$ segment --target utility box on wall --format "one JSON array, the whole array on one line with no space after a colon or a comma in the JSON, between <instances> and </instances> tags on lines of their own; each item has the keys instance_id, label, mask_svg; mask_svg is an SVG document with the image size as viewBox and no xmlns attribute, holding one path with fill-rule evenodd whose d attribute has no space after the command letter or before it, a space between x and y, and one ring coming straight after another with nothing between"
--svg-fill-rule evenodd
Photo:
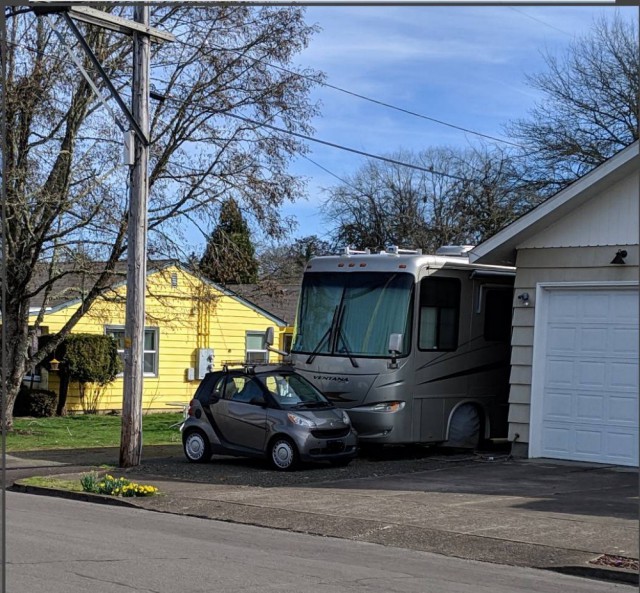
<instances>
[{"instance_id":1,"label":"utility box on wall","mask_svg":"<svg viewBox=\"0 0 640 593\"><path fill-rule=\"evenodd\" d=\"M213 371L214 361L214 353L213 349L207 348L198 348L197 351L197 379L203 379L207 372Z\"/></svg>"}]
</instances>

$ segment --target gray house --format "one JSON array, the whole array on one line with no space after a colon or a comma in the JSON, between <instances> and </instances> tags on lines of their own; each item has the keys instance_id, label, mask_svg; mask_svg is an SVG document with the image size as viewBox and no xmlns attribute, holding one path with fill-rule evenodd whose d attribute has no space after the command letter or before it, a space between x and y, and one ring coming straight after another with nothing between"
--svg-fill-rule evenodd
<instances>
[{"instance_id":1,"label":"gray house","mask_svg":"<svg viewBox=\"0 0 640 593\"><path fill-rule=\"evenodd\" d=\"M639 299L638 294L639 246L640 145L635 142L471 251L470 260L479 263L515 265L517 269L513 307L509 434L515 455L585 461L632 466L638 466L638 391Z\"/></svg>"}]
</instances>

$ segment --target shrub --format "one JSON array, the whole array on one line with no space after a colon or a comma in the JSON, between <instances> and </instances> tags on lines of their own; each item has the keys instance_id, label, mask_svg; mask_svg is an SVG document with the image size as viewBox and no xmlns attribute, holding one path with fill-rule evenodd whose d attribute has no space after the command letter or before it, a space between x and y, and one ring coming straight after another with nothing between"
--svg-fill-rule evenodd
<instances>
[{"instance_id":1,"label":"shrub","mask_svg":"<svg viewBox=\"0 0 640 593\"><path fill-rule=\"evenodd\" d=\"M72 334L65 339L66 347L64 361L69 377L73 380L78 381L80 388L80 400L84 413L96 413L105 386L113 381L122 368L121 360L118 354L116 341L111 336L91 334Z\"/></svg>"},{"instance_id":2,"label":"shrub","mask_svg":"<svg viewBox=\"0 0 640 593\"><path fill-rule=\"evenodd\" d=\"M54 415L56 409L57 399L56 393L52 391L41 389L31 389L26 386L22 386L17 397L14 408L14 416L19 417L23 416L42 417L49 417Z\"/></svg>"}]
</instances>

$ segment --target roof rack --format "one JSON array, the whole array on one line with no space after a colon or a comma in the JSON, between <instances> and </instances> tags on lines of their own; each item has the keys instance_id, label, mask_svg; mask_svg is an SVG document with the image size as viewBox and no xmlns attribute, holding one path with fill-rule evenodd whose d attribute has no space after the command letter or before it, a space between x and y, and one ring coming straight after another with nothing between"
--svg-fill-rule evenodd
<instances>
[{"instance_id":1,"label":"roof rack","mask_svg":"<svg viewBox=\"0 0 640 593\"><path fill-rule=\"evenodd\" d=\"M371 253L370 249L360 250L351 249L348 245L344 250L343 255L349 256L352 255L368 255Z\"/></svg>"},{"instance_id":2,"label":"roof rack","mask_svg":"<svg viewBox=\"0 0 640 593\"><path fill-rule=\"evenodd\" d=\"M409 254L422 255L422 249L404 249L397 246L389 246L386 250L381 252L381 255L385 254L396 255L405 254Z\"/></svg>"},{"instance_id":3,"label":"roof rack","mask_svg":"<svg viewBox=\"0 0 640 593\"><path fill-rule=\"evenodd\" d=\"M231 367L240 367L244 368L247 372L252 373L254 372L256 367L276 367L291 366L286 363L280 362L260 362L238 361L222 361L222 370L227 373Z\"/></svg>"}]
</instances>

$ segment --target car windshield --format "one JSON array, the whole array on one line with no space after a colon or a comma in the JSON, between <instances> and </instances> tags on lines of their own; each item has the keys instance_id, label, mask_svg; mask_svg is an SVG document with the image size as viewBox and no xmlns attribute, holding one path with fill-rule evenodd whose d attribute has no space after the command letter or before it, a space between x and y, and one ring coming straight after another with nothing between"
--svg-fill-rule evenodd
<instances>
[{"instance_id":1,"label":"car windshield","mask_svg":"<svg viewBox=\"0 0 640 593\"><path fill-rule=\"evenodd\" d=\"M284 408L330 408L335 407L321 393L306 380L302 377L296 374L265 373L259 376L260 379L269 391L271 395L280 406Z\"/></svg>"}]
</instances>

